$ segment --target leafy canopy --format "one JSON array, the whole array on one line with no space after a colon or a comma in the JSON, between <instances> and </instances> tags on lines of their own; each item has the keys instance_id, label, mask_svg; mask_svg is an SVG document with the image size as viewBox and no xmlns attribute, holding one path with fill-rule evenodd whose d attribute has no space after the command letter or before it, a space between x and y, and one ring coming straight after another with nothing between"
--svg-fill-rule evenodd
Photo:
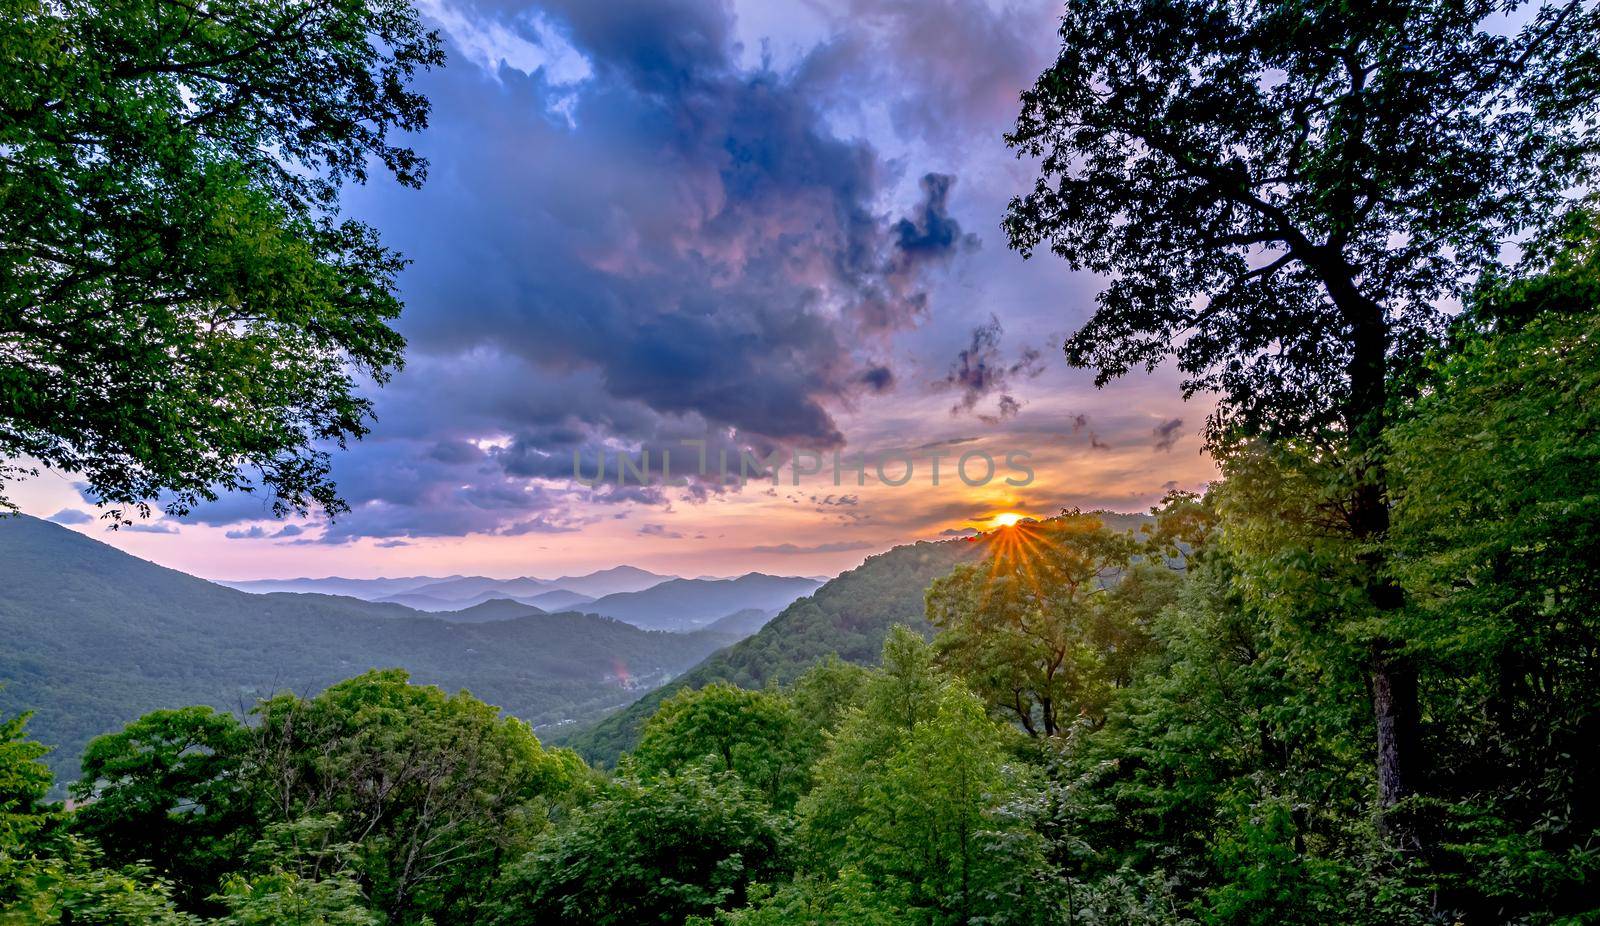
<instances>
[{"instance_id":1,"label":"leafy canopy","mask_svg":"<svg viewBox=\"0 0 1600 926\"><path fill-rule=\"evenodd\" d=\"M1059 58L1027 93L1010 144L1041 161L1037 186L1012 202L1006 224L1013 245L1026 254L1041 246L1109 279L1093 318L1065 344L1069 362L1097 370L1099 383L1176 355L1188 391L1221 394L1213 437L1239 427L1272 437L1328 438L1342 431L1373 443L1382 424L1385 367L1413 365L1436 339L1443 320L1436 305L1495 262L1504 239L1556 212L1566 190L1594 174L1599 103L1600 9L1578 1L1530 6L1503 0L1221 4L1191 0L1088 0L1065 5ZM1509 35L1495 34L1493 22L1511 11L1526 24Z\"/></svg>"},{"instance_id":2,"label":"leafy canopy","mask_svg":"<svg viewBox=\"0 0 1600 926\"><path fill-rule=\"evenodd\" d=\"M121 517L158 499L178 514L224 490L264 489L277 511L341 510L323 445L364 435L372 404L356 393L358 375L381 384L400 363L403 339L387 325L400 311L394 280L404 262L366 225L337 216L340 185L366 180L369 164L381 165L405 185L419 185L426 165L391 136L425 126L429 103L407 86L417 72L443 63L439 42L405 0L332 0L324 3L223 0L198 5L167 0L2 0L0 46L0 445L0 454L83 475L91 493ZM0 464L0 486L23 465Z\"/></svg>"}]
</instances>

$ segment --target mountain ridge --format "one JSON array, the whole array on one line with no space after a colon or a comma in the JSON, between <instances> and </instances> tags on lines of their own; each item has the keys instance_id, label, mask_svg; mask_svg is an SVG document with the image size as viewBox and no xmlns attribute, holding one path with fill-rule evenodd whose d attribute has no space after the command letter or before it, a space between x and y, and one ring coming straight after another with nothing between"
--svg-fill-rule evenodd
<instances>
[{"instance_id":1,"label":"mountain ridge","mask_svg":"<svg viewBox=\"0 0 1600 926\"><path fill-rule=\"evenodd\" d=\"M248 707L256 698L287 689L307 694L372 668L404 667L417 682L470 691L543 731L587 720L635 700L639 691L666 681L733 639L723 634L650 632L611 618L569 611L469 623L350 597L289 593L253 594L232 589L135 557L73 530L21 515L0 519L0 633L8 644L0 650L0 717L32 710L31 731L42 742L57 747L48 760L61 782L75 778L78 757L90 737L115 730L148 710L204 704L233 711Z\"/></svg>"}]
</instances>

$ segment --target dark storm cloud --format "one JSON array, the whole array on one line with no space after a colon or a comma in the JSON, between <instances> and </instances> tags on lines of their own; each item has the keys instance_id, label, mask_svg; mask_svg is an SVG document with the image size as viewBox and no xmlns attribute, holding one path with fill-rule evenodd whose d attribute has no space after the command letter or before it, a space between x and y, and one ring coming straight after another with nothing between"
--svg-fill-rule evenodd
<instances>
[{"instance_id":1,"label":"dark storm cloud","mask_svg":"<svg viewBox=\"0 0 1600 926\"><path fill-rule=\"evenodd\" d=\"M828 405L889 384L885 369L857 354L864 334L913 325L928 308L922 272L971 244L947 209L951 177L931 174L920 202L900 222L875 210L891 174L867 142L835 136L815 104L783 73L740 70L733 62L726 11L708 4L651 3L551 7L548 16L593 67L593 77L578 89L569 124L550 117L552 90L543 80L502 68L498 87L463 63L435 78L436 123L421 143L437 167L431 184L380 225L400 228L421 209L431 220L394 237L398 246L419 259L405 279L412 350L448 354L489 346L525 359L547 375L593 369L608 396L638 401L659 414L697 414L710 423L774 440L830 447L843 442ZM398 195L382 196L379 212L401 205Z\"/></svg>"},{"instance_id":2,"label":"dark storm cloud","mask_svg":"<svg viewBox=\"0 0 1600 926\"><path fill-rule=\"evenodd\" d=\"M921 178L920 184L925 198L914 215L896 222L892 228L898 253L908 268L923 260L942 260L957 249L976 249L980 242L975 235L962 233L960 223L948 213L948 197L955 178L949 175L930 173Z\"/></svg>"},{"instance_id":3,"label":"dark storm cloud","mask_svg":"<svg viewBox=\"0 0 1600 926\"><path fill-rule=\"evenodd\" d=\"M871 366L861 374L861 381L874 393L883 393L892 390L895 383L895 374L888 366Z\"/></svg>"},{"instance_id":4,"label":"dark storm cloud","mask_svg":"<svg viewBox=\"0 0 1600 926\"><path fill-rule=\"evenodd\" d=\"M1178 439L1182 436L1180 432L1183 425L1183 420L1179 418L1173 418L1153 427L1152 432L1155 439L1154 447L1155 451L1165 451L1170 452Z\"/></svg>"},{"instance_id":5,"label":"dark storm cloud","mask_svg":"<svg viewBox=\"0 0 1600 926\"><path fill-rule=\"evenodd\" d=\"M1007 363L1003 358L1001 348L1003 329L997 317L991 315L989 321L972 330L969 346L960 351L948 374L938 385L960 391L959 398L951 410L952 414L974 411L978 404L991 394L999 394L994 414L980 414L980 419L993 423L1016 415L1022 404L1005 391L1014 378L1020 376L1033 379L1043 371L1039 350L1026 347L1017 360Z\"/></svg>"},{"instance_id":6,"label":"dark storm cloud","mask_svg":"<svg viewBox=\"0 0 1600 926\"><path fill-rule=\"evenodd\" d=\"M728 488L719 480L692 478L688 486L529 491L529 481L570 481L574 452L591 475L603 454L649 451L656 465L670 451L677 470L696 453L681 441L704 440L713 466L719 450L838 447L844 439L830 409L894 389L896 375L884 361L887 335L918 324L929 312L927 273L977 243L950 211L951 175L924 175L918 201L887 211L882 204L897 175L867 141L837 134L804 79L805 65L783 72L739 66L729 10L713 2L654 0L602 5L574 1L546 4L537 14L585 63L587 78L561 83L547 69L483 71L471 63L496 55L460 56L423 88L435 102L433 125L417 142L434 166L421 193L369 186L352 197L351 207L415 262L403 279L411 367L381 396L375 437L336 462L336 475L353 506L327 539L491 532L538 515L568 527L574 502L667 504L676 494L691 502ZM449 44L473 43L461 30L517 27L530 14L519 9L435 3Z\"/></svg>"},{"instance_id":7,"label":"dark storm cloud","mask_svg":"<svg viewBox=\"0 0 1600 926\"><path fill-rule=\"evenodd\" d=\"M927 7L927 16L965 30L967 45L947 36L918 52L900 33L938 33L913 4L862 3L864 45L831 43L784 70L741 66L730 9L714 0L633 0L611 4L554 0L532 10L520 4L432 2L423 7L444 29L453 62L420 86L434 103L432 125L414 144L432 161L429 181L420 192L377 183L351 191L349 211L383 229L385 240L415 262L402 277L408 368L377 396L379 420L371 438L334 458L335 477L352 510L313 541L566 531L582 525L586 505L694 503L731 489L727 481L693 474L695 450L682 441L704 441L713 468L720 451L838 448L845 440L832 411L896 389L887 338L929 318L931 274L978 243L953 213L950 165L889 163L858 133L835 130L828 79L865 75L870 45L905 57L880 73L899 120L920 124L915 99L931 85L954 105L942 118L971 127L1015 103L1014 77L1035 64L1013 52L1025 29L976 0ZM574 454L587 473L619 451L671 458L688 486L574 486ZM1012 416L1020 405L997 385L1034 362L1027 358L959 384L967 410L996 393L993 417ZM271 516L259 500L245 496L205 506L187 521L224 526ZM919 194L899 195L904 174L921 177ZM558 44L566 63L536 66ZM495 43L524 41L523 54Z\"/></svg>"}]
</instances>

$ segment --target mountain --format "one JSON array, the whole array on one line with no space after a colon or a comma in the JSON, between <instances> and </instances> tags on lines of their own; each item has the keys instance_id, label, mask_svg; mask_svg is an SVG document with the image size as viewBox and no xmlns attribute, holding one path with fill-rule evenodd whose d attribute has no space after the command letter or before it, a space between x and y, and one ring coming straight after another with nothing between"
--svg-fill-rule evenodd
<instances>
[{"instance_id":1,"label":"mountain","mask_svg":"<svg viewBox=\"0 0 1600 926\"><path fill-rule=\"evenodd\" d=\"M533 606L508 598L495 598L465 608L434 614L437 618L455 623L480 623L493 621L512 620L545 616L548 612ZM716 632L732 634L732 630L721 630Z\"/></svg>"},{"instance_id":2,"label":"mountain","mask_svg":"<svg viewBox=\"0 0 1600 926\"><path fill-rule=\"evenodd\" d=\"M505 598L528 596L551 590L554 586L545 580L529 577L522 577L504 580L480 576L470 576L450 579L410 589L407 593L450 601L457 601L477 598L483 600L479 596L490 594Z\"/></svg>"},{"instance_id":3,"label":"mountain","mask_svg":"<svg viewBox=\"0 0 1600 926\"><path fill-rule=\"evenodd\" d=\"M811 579L750 573L735 579L671 579L641 591L608 595L584 606L584 611L618 619L649 629L690 630L705 626L732 612L747 609L780 610L799 598L816 590L820 584Z\"/></svg>"},{"instance_id":4,"label":"mountain","mask_svg":"<svg viewBox=\"0 0 1600 926\"><path fill-rule=\"evenodd\" d=\"M547 580L529 576L507 579L478 576L467 576L354 579L339 577L223 581L215 583L251 593L290 592L339 595L398 604L424 611L456 610L490 600L511 598L547 610L561 610L607 595L640 591L675 577L624 565L583 575ZM540 598L546 595L554 596L546 601Z\"/></svg>"},{"instance_id":5,"label":"mountain","mask_svg":"<svg viewBox=\"0 0 1600 926\"><path fill-rule=\"evenodd\" d=\"M201 703L239 711L261 696L288 689L308 694L373 667L407 668L417 682L466 689L534 725L541 732L599 717L633 700L642 689L664 683L730 640L721 634L649 632L609 618L568 612L466 623L348 597L284 593L251 595L150 563L67 529L32 517L0 518L0 706L0 716L33 710L32 735L58 748L48 758L61 780L72 780L84 743L153 709Z\"/></svg>"},{"instance_id":6,"label":"mountain","mask_svg":"<svg viewBox=\"0 0 1600 926\"><path fill-rule=\"evenodd\" d=\"M772 682L787 683L830 653L856 663L871 664L878 658L885 637L893 624L905 624L930 635L932 630L924 616L924 593L933 580L949 573L955 566L978 559L988 547L983 537L907 545L870 557L860 566L825 583L812 594L789 605L757 633L713 655L692 670L589 729L568 728L557 737L592 761L611 763L635 745L642 724L666 697L683 688L698 688L715 681L726 681L752 689Z\"/></svg>"},{"instance_id":7,"label":"mountain","mask_svg":"<svg viewBox=\"0 0 1600 926\"><path fill-rule=\"evenodd\" d=\"M451 612L475 606L486 602L504 600L517 602L533 607L540 607L532 602L535 596L511 595L493 588L489 588L476 594L461 599L450 599L426 595L419 592L406 593L377 599L378 603L391 603L401 605L414 610L428 612ZM539 610L569 610L566 608L541 608Z\"/></svg>"},{"instance_id":8,"label":"mountain","mask_svg":"<svg viewBox=\"0 0 1600 926\"><path fill-rule=\"evenodd\" d=\"M252 593L292 592L349 596L369 600L373 600L404 593L423 586L460 578L460 576L442 577L421 577L354 579L339 577L248 580L217 580L216 584Z\"/></svg>"},{"instance_id":9,"label":"mountain","mask_svg":"<svg viewBox=\"0 0 1600 926\"><path fill-rule=\"evenodd\" d=\"M581 610L583 606L597 600L593 597L562 589L558 589L550 591L518 599L525 603L535 606L547 611L576 609Z\"/></svg>"},{"instance_id":10,"label":"mountain","mask_svg":"<svg viewBox=\"0 0 1600 926\"><path fill-rule=\"evenodd\" d=\"M549 587L573 592L593 598L599 598L609 595L641 591L677 577L658 574L631 566L623 565L579 576L565 576L548 581Z\"/></svg>"},{"instance_id":11,"label":"mountain","mask_svg":"<svg viewBox=\"0 0 1600 926\"><path fill-rule=\"evenodd\" d=\"M764 610L756 608L745 608L727 615L704 627L706 631L716 633L725 633L741 639L757 632L780 612L773 610Z\"/></svg>"},{"instance_id":12,"label":"mountain","mask_svg":"<svg viewBox=\"0 0 1600 926\"><path fill-rule=\"evenodd\" d=\"M591 761L611 764L636 744L642 725L665 699L683 688L696 689L720 680L746 688L759 688L771 683L787 683L830 654L860 665L876 664L889 629L900 623L931 637L934 629L925 619L925 591L931 583L960 565L983 558L993 535L981 534L956 540L907 544L867 558L862 565L822 584L811 596L795 601L753 635L708 656L701 664L590 728L574 725L560 731L554 740L574 748ZM1149 515L1094 511L1108 529L1136 532L1154 521Z\"/></svg>"}]
</instances>

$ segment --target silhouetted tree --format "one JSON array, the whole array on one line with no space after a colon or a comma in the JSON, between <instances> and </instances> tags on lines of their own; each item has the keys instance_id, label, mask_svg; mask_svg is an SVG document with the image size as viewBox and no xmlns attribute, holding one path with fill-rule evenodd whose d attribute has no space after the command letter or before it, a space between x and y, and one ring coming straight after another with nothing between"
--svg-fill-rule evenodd
<instances>
[{"instance_id":1,"label":"silhouetted tree","mask_svg":"<svg viewBox=\"0 0 1600 926\"><path fill-rule=\"evenodd\" d=\"M1386 573L1384 543L1390 518L1381 437L1390 418L1396 373L1416 363L1442 331L1440 304L1495 261L1509 235L1561 211L1563 193L1594 175L1594 120L1600 112L1600 9L1577 1L1528 9L1502 1L1222 4L1174 0L1087 0L1066 6L1060 56L1025 96L1011 145L1042 162L1036 188L1012 202L1006 225L1013 245L1027 254L1042 246L1109 279L1093 318L1065 343L1069 362L1096 370L1098 384L1176 356L1187 394L1214 390L1222 399L1209 428L1214 445L1245 434L1286 439L1336 453L1343 464L1342 520L1366 567L1362 586L1376 632L1369 633L1381 803L1390 807L1415 787L1418 715L1415 673L1385 625L1404 599ZM1490 30L1510 10L1526 17L1509 35Z\"/></svg>"},{"instance_id":2,"label":"silhouetted tree","mask_svg":"<svg viewBox=\"0 0 1600 926\"><path fill-rule=\"evenodd\" d=\"M405 185L421 184L425 164L390 135L425 126L429 103L408 87L415 72L443 63L439 42L405 0L341 0L312 4L224 0L198 5L160 0L0 0L0 273L0 459L26 457L83 477L96 500L145 512L155 498L178 514L223 489L262 488L277 511L342 510L321 443L363 436L372 405L356 393L356 373L382 384L400 363L404 340L387 325L400 311L394 280L404 262L366 225L338 217L337 194L344 181L364 182L370 164L380 164ZM0 487L24 465L0 462Z\"/></svg>"}]
</instances>

